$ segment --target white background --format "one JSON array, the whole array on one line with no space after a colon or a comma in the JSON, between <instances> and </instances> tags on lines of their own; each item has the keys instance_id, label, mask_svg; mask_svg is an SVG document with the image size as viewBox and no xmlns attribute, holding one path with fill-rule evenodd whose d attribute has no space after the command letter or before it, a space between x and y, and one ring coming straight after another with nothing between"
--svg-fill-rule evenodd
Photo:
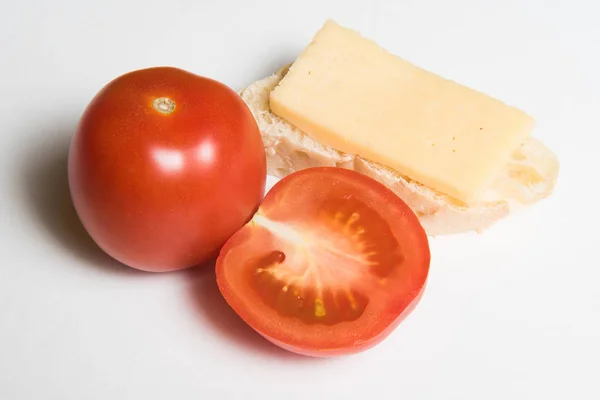
<instances>
[{"instance_id":1,"label":"white background","mask_svg":"<svg viewBox=\"0 0 600 400\"><path fill-rule=\"evenodd\" d=\"M0 399L281 399L381 398L386 399L600 399L600 279L598 212L600 109L600 12L595 1L307 1L111 1L1 1L0 19ZM433 238L430 284L418 308L388 339L370 351L351 357L321 360L293 356L265 342L238 319L220 297L211 271L201 269L156 276L121 267L98 250L83 231L70 205L66 176L67 146L81 112L93 95L108 81L130 70L158 65L172 65L221 80L237 90L294 59L328 17L357 30L410 61L521 107L538 118L535 134L558 153L562 167L554 196L483 233Z\"/></svg>"}]
</instances>

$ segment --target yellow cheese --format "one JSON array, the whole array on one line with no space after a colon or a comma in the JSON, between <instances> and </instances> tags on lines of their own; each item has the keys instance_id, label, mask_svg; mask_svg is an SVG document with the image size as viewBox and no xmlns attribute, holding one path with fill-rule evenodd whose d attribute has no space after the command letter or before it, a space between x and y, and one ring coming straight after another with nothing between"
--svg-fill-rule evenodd
<instances>
[{"instance_id":1,"label":"yellow cheese","mask_svg":"<svg viewBox=\"0 0 600 400\"><path fill-rule=\"evenodd\" d=\"M412 179L466 203L476 202L503 168L516 148L530 135L535 121L527 114L481 93L417 67L383 49L374 42L332 21L327 21L270 95L270 105L273 112L296 126L322 144L383 164Z\"/></svg>"}]
</instances>

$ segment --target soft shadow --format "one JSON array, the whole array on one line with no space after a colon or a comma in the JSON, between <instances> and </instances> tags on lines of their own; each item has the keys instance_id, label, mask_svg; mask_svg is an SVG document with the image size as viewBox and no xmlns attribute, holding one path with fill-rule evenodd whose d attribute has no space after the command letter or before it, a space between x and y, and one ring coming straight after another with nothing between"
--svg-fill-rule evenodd
<instances>
[{"instance_id":1,"label":"soft shadow","mask_svg":"<svg viewBox=\"0 0 600 400\"><path fill-rule=\"evenodd\" d=\"M276 73L281 69L290 65L297 59L303 49L294 44L286 43L281 43L262 49L253 55L261 60L260 64L255 66L252 62L253 67L247 67L244 74L245 78L240 83L242 85L235 90L242 90L255 82L266 78Z\"/></svg>"},{"instance_id":2,"label":"soft shadow","mask_svg":"<svg viewBox=\"0 0 600 400\"><path fill-rule=\"evenodd\" d=\"M264 338L245 323L225 301L218 288L216 281L214 264L209 264L188 271L189 285L189 295L194 307L202 320L207 321L223 336L246 351L251 351L265 356L286 359L296 362L318 362L328 359L303 356L281 349Z\"/></svg>"},{"instance_id":3,"label":"soft shadow","mask_svg":"<svg viewBox=\"0 0 600 400\"><path fill-rule=\"evenodd\" d=\"M35 135L27 154L23 159L28 161L20 168L20 181L23 186L24 200L29 207L40 228L46 232L48 239L83 261L87 265L100 268L108 272L120 274L141 274L141 272L125 266L109 256L96 245L82 225L76 213L72 203L68 184L67 163L70 140L76 129L77 119L73 117L71 121L41 129L38 135Z\"/></svg>"}]
</instances>

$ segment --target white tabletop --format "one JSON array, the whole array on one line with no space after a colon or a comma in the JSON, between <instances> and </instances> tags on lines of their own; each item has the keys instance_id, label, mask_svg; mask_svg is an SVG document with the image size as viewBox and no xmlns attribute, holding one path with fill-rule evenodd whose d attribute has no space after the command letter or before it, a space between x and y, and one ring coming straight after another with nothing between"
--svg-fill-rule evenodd
<instances>
[{"instance_id":1,"label":"white tabletop","mask_svg":"<svg viewBox=\"0 0 600 400\"><path fill-rule=\"evenodd\" d=\"M324 1L116 1L2 1L0 13L0 400L42 399L355 399L377 398L392 399L600 399L600 347L599 175L600 97L600 10L594 1L513 0L509 1ZM168 64L217 79L237 89L267 75L294 59L328 17L362 32L391 51L419 65L511 103L537 117L536 135L558 153L562 167L555 194L541 203L496 225L483 235L469 234L431 239L432 260L429 284L419 307L379 346L355 356L321 360L294 356L267 343L243 323L222 301L210 270L192 270L169 274L145 274L120 266L98 250L80 226L70 204L66 176L67 146L81 112L93 95L109 80L132 69Z\"/></svg>"}]
</instances>

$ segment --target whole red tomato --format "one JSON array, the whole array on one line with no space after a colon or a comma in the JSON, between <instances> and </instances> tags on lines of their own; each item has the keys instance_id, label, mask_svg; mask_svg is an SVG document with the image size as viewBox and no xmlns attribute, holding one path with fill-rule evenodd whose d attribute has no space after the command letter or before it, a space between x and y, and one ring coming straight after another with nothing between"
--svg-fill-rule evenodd
<instances>
[{"instance_id":1,"label":"whole red tomato","mask_svg":"<svg viewBox=\"0 0 600 400\"><path fill-rule=\"evenodd\" d=\"M89 234L106 253L128 266L147 271L173 271L201 264L215 257L226 240L250 219L258 207L264 193L266 177L266 160L259 129L249 109L237 94L222 83L175 68L159 67L130 72L112 81L97 94L85 111L71 144L68 165L70 191L78 215Z\"/></svg>"}]
</instances>

